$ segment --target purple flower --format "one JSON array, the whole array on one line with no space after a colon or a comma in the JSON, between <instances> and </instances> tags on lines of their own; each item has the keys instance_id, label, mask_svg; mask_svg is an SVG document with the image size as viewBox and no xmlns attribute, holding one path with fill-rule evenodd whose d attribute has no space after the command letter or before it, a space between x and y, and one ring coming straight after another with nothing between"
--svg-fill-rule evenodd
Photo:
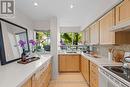
<instances>
[{"instance_id":1,"label":"purple flower","mask_svg":"<svg viewBox=\"0 0 130 87\"><path fill-rule=\"evenodd\" d=\"M18 42L21 47L24 48L24 46L26 43L26 42L22 40L18 40L20 41Z\"/></svg>"},{"instance_id":2,"label":"purple flower","mask_svg":"<svg viewBox=\"0 0 130 87\"><path fill-rule=\"evenodd\" d=\"M33 40L29 40L29 43L31 43L33 47L34 46L36 45L36 42Z\"/></svg>"}]
</instances>

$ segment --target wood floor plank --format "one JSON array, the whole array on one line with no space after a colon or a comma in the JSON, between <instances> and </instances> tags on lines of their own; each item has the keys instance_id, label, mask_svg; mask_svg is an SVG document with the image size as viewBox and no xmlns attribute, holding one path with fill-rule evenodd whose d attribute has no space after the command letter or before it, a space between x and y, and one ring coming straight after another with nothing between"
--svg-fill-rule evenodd
<instances>
[{"instance_id":1,"label":"wood floor plank","mask_svg":"<svg viewBox=\"0 0 130 87\"><path fill-rule=\"evenodd\" d=\"M52 80L49 85L49 87L88 87L88 86L81 73L61 73L56 80Z\"/></svg>"}]
</instances>

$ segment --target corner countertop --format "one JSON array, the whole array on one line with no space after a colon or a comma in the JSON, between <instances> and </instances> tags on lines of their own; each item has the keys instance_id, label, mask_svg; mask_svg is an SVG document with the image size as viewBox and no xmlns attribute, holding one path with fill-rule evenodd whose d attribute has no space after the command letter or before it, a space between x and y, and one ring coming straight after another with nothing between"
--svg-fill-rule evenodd
<instances>
[{"instance_id":1,"label":"corner countertop","mask_svg":"<svg viewBox=\"0 0 130 87\"><path fill-rule=\"evenodd\" d=\"M0 79L1 77L0 82L0 87L21 87L30 77L31 79L31 76L44 66L47 62L51 60L52 56L53 55L47 54L43 55L41 55L39 60L35 61L31 63L27 64L23 65L25 64L19 64L16 62L11 63L3 66L0 66Z\"/></svg>"},{"instance_id":2,"label":"corner countertop","mask_svg":"<svg viewBox=\"0 0 130 87\"><path fill-rule=\"evenodd\" d=\"M111 65L122 65L122 63L111 61L107 58L105 57L95 58L89 54L82 53L80 54L86 58L100 67L100 66Z\"/></svg>"},{"instance_id":3,"label":"corner countertop","mask_svg":"<svg viewBox=\"0 0 130 87\"><path fill-rule=\"evenodd\" d=\"M107 58L105 57L95 58L89 54L77 52L78 53L71 53L63 52L59 52L59 55L80 55L85 56L83 57L89 60L94 63L100 67L100 66L109 65L122 65L122 63L111 61Z\"/></svg>"},{"instance_id":4,"label":"corner countertop","mask_svg":"<svg viewBox=\"0 0 130 87\"><path fill-rule=\"evenodd\" d=\"M60 55L80 55L81 53L80 52L72 53L62 52L57 53Z\"/></svg>"}]
</instances>

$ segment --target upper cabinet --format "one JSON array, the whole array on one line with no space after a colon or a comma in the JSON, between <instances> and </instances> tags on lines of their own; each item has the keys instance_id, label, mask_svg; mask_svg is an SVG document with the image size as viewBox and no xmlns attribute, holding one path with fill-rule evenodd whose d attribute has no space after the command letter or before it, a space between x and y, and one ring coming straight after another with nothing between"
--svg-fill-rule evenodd
<instances>
[{"instance_id":1,"label":"upper cabinet","mask_svg":"<svg viewBox=\"0 0 130 87\"><path fill-rule=\"evenodd\" d=\"M113 32L109 31L113 28L111 27L114 26L114 10L111 11L104 16L103 17L100 21L100 44L115 44L115 32Z\"/></svg>"},{"instance_id":2,"label":"upper cabinet","mask_svg":"<svg viewBox=\"0 0 130 87\"><path fill-rule=\"evenodd\" d=\"M82 42L85 44L89 44L90 42L90 28L88 27L89 28L85 28L82 32Z\"/></svg>"},{"instance_id":3,"label":"upper cabinet","mask_svg":"<svg viewBox=\"0 0 130 87\"><path fill-rule=\"evenodd\" d=\"M115 16L116 21L116 25L112 27L114 28L112 30L117 32L118 31L123 31L129 29L130 29L130 11L129 13L130 5L130 0L124 0L123 2L116 7L116 18Z\"/></svg>"},{"instance_id":4,"label":"upper cabinet","mask_svg":"<svg viewBox=\"0 0 130 87\"><path fill-rule=\"evenodd\" d=\"M90 26L90 44L94 45L95 44L99 44L99 27L100 29L99 25L99 21L97 22L96 22Z\"/></svg>"},{"instance_id":5,"label":"upper cabinet","mask_svg":"<svg viewBox=\"0 0 130 87\"><path fill-rule=\"evenodd\" d=\"M95 44L99 44L103 45L108 44L130 44L130 37L129 39L130 35L130 11L129 13L130 5L130 0L124 0L123 2L110 11L97 21L89 26L87 30L89 30L89 32L90 33L86 34L87 39L89 37L88 43L93 44L91 45Z\"/></svg>"},{"instance_id":6,"label":"upper cabinet","mask_svg":"<svg viewBox=\"0 0 130 87\"><path fill-rule=\"evenodd\" d=\"M116 7L116 24L118 24L129 21L130 19L130 0L124 0L121 4Z\"/></svg>"},{"instance_id":7,"label":"upper cabinet","mask_svg":"<svg viewBox=\"0 0 130 87\"><path fill-rule=\"evenodd\" d=\"M112 28L115 24L115 10L114 9L112 10L104 16L103 17L100 21L100 44L130 44L130 37L129 39L130 35L130 31L124 31L112 32L111 30Z\"/></svg>"},{"instance_id":8,"label":"upper cabinet","mask_svg":"<svg viewBox=\"0 0 130 87\"><path fill-rule=\"evenodd\" d=\"M86 43L89 44L90 42L90 28L88 27L86 31Z\"/></svg>"}]
</instances>

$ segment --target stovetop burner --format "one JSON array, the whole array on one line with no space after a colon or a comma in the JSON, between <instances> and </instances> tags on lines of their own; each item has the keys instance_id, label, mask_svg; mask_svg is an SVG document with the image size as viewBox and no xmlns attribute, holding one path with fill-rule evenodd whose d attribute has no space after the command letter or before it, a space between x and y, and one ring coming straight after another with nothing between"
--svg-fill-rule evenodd
<instances>
[{"instance_id":1,"label":"stovetop burner","mask_svg":"<svg viewBox=\"0 0 130 87\"><path fill-rule=\"evenodd\" d=\"M122 78L128 81L129 83L130 81L130 69L126 69L121 66L105 66L103 67L109 70Z\"/></svg>"}]
</instances>

